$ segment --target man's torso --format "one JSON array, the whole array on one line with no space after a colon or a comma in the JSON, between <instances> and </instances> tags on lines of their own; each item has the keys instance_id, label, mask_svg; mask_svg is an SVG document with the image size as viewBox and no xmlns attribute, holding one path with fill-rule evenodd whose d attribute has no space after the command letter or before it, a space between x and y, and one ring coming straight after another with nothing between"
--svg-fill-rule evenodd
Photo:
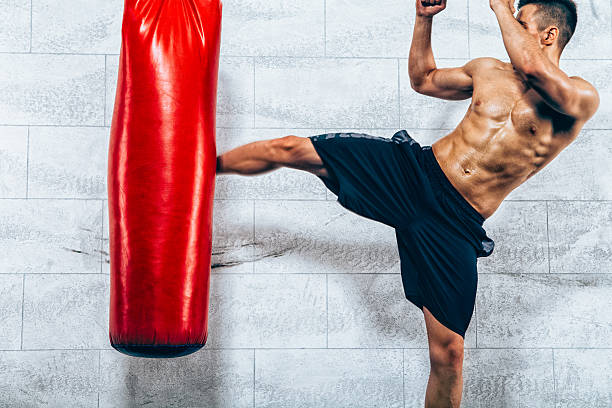
<instances>
[{"instance_id":1,"label":"man's torso","mask_svg":"<svg viewBox=\"0 0 612 408\"><path fill-rule=\"evenodd\" d=\"M460 124L451 133L432 144L432 149L446 176L467 201L486 218L493 214L507 195L551 161L578 136L584 122L562 114L549 106L536 91L528 85L520 73L510 64L491 58L485 60L474 70L472 103Z\"/></svg>"}]
</instances>

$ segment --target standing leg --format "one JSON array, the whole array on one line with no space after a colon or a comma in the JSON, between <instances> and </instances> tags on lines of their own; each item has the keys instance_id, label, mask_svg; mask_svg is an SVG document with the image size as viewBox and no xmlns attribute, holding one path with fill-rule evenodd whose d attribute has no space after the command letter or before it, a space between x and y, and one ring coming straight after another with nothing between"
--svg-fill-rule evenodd
<instances>
[{"instance_id":1,"label":"standing leg","mask_svg":"<svg viewBox=\"0 0 612 408\"><path fill-rule=\"evenodd\" d=\"M253 142L240 146L217 157L217 174L233 173L243 175L257 175L266 173L281 167L288 167L307 171L326 178L327 172L322 161L309 138L290 135L285 137Z\"/></svg>"},{"instance_id":2,"label":"standing leg","mask_svg":"<svg viewBox=\"0 0 612 408\"><path fill-rule=\"evenodd\" d=\"M442 325L424 306L423 309L428 336L430 363L430 374L426 393L425 408L459 408L461 402L463 382L462 373L464 341L461 336Z\"/></svg>"}]
</instances>

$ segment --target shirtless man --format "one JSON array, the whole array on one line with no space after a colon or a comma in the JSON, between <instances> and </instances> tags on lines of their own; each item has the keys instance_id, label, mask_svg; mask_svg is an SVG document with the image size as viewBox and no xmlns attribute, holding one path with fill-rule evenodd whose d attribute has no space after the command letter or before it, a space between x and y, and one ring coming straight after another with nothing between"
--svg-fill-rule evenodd
<instances>
[{"instance_id":1,"label":"shirtless man","mask_svg":"<svg viewBox=\"0 0 612 408\"><path fill-rule=\"evenodd\" d=\"M248 175L261 174L283 166L308 171L318 176L338 197L340 204L358 214L395 227L401 263L402 281L407 298L423 311L427 330L431 365L425 407L459 407L462 393L463 339L473 311L477 280L476 258L491 255L494 243L482 228L482 222L493 214L508 194L544 167L577 137L582 127L595 113L599 105L599 94L590 83L579 77L566 75L559 67L560 55L576 29L576 7L572 0L520 0L517 14L512 0L490 0L490 7L496 16L511 63L506 63L494 58L476 58L457 68L437 68L431 47L432 17L446 8L446 0L416 0L416 17L409 59L409 74L412 88L418 93L447 100L473 99L469 109L456 129L430 146L421 146L404 131L399 131L390 139L355 133L333 133L307 137L289 136L246 144L219 156L217 162L217 174L230 173Z\"/></svg>"}]
</instances>

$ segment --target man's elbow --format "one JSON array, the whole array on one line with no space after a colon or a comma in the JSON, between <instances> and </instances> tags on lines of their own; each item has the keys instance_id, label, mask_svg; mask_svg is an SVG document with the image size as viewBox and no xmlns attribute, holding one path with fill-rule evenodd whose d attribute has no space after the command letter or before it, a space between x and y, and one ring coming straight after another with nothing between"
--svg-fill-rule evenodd
<instances>
[{"instance_id":1,"label":"man's elbow","mask_svg":"<svg viewBox=\"0 0 612 408\"><path fill-rule=\"evenodd\" d=\"M422 81L416 82L418 81L412 81L412 80L410 81L411 87L415 92L420 93L422 92L423 83Z\"/></svg>"}]
</instances>

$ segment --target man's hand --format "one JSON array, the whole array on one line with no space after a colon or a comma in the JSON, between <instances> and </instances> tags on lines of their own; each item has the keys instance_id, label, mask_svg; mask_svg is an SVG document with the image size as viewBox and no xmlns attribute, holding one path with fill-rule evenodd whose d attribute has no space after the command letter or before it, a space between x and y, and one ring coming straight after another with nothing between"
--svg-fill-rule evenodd
<instances>
[{"instance_id":1,"label":"man's hand","mask_svg":"<svg viewBox=\"0 0 612 408\"><path fill-rule=\"evenodd\" d=\"M416 0L416 16L431 17L445 9L446 5L446 0Z\"/></svg>"},{"instance_id":2,"label":"man's hand","mask_svg":"<svg viewBox=\"0 0 612 408\"><path fill-rule=\"evenodd\" d=\"M514 6L514 0L490 0L490 7L494 12L500 8L500 7L505 8L510 10L513 15L516 11L516 10Z\"/></svg>"}]
</instances>

